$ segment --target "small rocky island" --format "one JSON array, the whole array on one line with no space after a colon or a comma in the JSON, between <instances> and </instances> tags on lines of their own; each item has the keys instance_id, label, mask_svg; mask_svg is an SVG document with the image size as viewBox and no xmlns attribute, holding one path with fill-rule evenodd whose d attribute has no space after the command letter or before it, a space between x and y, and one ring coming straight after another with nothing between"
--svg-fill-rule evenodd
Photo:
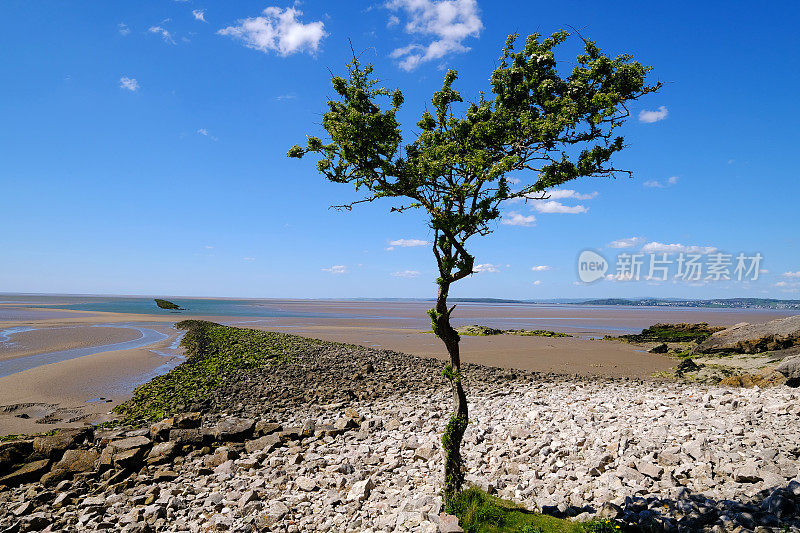
<instances>
[{"instance_id":1,"label":"small rocky island","mask_svg":"<svg viewBox=\"0 0 800 533\"><path fill-rule=\"evenodd\" d=\"M155 298L154 300L157 306L162 309L171 310L185 310L185 309L170 301L163 299Z\"/></svg>"}]
</instances>

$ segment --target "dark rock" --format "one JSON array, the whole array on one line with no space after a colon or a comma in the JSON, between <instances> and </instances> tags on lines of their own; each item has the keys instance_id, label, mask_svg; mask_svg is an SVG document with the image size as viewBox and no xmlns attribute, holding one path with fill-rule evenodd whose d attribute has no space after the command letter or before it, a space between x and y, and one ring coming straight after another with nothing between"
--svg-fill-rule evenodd
<instances>
[{"instance_id":1,"label":"dark rock","mask_svg":"<svg viewBox=\"0 0 800 533\"><path fill-rule=\"evenodd\" d=\"M155 442L162 442L169 439L169 432L175 426L174 418L168 418L150 425L150 432L149 430L150 438Z\"/></svg>"},{"instance_id":2,"label":"dark rock","mask_svg":"<svg viewBox=\"0 0 800 533\"><path fill-rule=\"evenodd\" d=\"M0 475L4 475L8 473L14 465L19 464L33 452L33 440L18 440L0 443Z\"/></svg>"},{"instance_id":3,"label":"dark rock","mask_svg":"<svg viewBox=\"0 0 800 533\"><path fill-rule=\"evenodd\" d=\"M661 354L667 353L669 349L668 345L666 343L662 343L655 346L649 350L650 353Z\"/></svg>"},{"instance_id":4,"label":"dark rock","mask_svg":"<svg viewBox=\"0 0 800 533\"><path fill-rule=\"evenodd\" d=\"M283 442L279 434L270 434L272 435L267 435L254 440L249 441L245 443L245 449L248 453L252 453L259 451L271 452L281 446Z\"/></svg>"},{"instance_id":5,"label":"dark rock","mask_svg":"<svg viewBox=\"0 0 800 533\"><path fill-rule=\"evenodd\" d=\"M191 413L184 413L175 415L174 420L174 427L181 429L195 429L201 427L202 418L201 413L197 412L193 412Z\"/></svg>"},{"instance_id":6,"label":"dark rock","mask_svg":"<svg viewBox=\"0 0 800 533\"><path fill-rule=\"evenodd\" d=\"M169 440L181 445L198 445L203 443L203 433L198 429L172 429L169 433Z\"/></svg>"},{"instance_id":7,"label":"dark rock","mask_svg":"<svg viewBox=\"0 0 800 533\"><path fill-rule=\"evenodd\" d=\"M160 442L152 447L146 457L146 463L150 465L156 465L168 462L174 457L177 452L177 444L171 440L166 442Z\"/></svg>"},{"instance_id":8,"label":"dark rock","mask_svg":"<svg viewBox=\"0 0 800 533\"><path fill-rule=\"evenodd\" d=\"M225 419L217 423L213 431L213 435L215 439L222 442L233 441L243 441L252 436L255 426L255 420L251 419Z\"/></svg>"},{"instance_id":9,"label":"dark rock","mask_svg":"<svg viewBox=\"0 0 800 533\"><path fill-rule=\"evenodd\" d=\"M258 421L255 426L255 436L261 436L268 435L273 433L281 431L283 428L281 424L270 422Z\"/></svg>"},{"instance_id":10,"label":"dark rock","mask_svg":"<svg viewBox=\"0 0 800 533\"><path fill-rule=\"evenodd\" d=\"M50 459L41 459L43 460L34 461L26 464L9 474L0 478L0 485L15 486L27 481L38 480L47 470L50 464Z\"/></svg>"},{"instance_id":11,"label":"dark rock","mask_svg":"<svg viewBox=\"0 0 800 533\"><path fill-rule=\"evenodd\" d=\"M80 428L76 429L63 429L53 436L47 436L37 437L33 439L33 452L37 457L55 459L59 459L65 450L75 447L85 441L92 440L92 432L91 428Z\"/></svg>"},{"instance_id":12,"label":"dark rock","mask_svg":"<svg viewBox=\"0 0 800 533\"><path fill-rule=\"evenodd\" d=\"M683 360L682 360L675 370L675 374L680 377L687 373L697 371L701 369L701 365L696 364L692 359L688 358Z\"/></svg>"}]
</instances>

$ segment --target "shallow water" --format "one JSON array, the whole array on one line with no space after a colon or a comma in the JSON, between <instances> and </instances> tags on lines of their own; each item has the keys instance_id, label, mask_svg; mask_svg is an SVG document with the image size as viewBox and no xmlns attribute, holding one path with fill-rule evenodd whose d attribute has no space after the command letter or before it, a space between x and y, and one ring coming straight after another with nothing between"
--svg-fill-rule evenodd
<instances>
[{"instance_id":1,"label":"shallow water","mask_svg":"<svg viewBox=\"0 0 800 533\"><path fill-rule=\"evenodd\" d=\"M168 336L153 329L129 325L112 325L106 324L102 327L120 327L137 330L142 334L139 338L118 343L96 346L76 348L16 358L5 361L0 361L0 378L19 372L40 366L76 358L88 356L110 351L133 349L144 347L168 338Z\"/></svg>"}]
</instances>

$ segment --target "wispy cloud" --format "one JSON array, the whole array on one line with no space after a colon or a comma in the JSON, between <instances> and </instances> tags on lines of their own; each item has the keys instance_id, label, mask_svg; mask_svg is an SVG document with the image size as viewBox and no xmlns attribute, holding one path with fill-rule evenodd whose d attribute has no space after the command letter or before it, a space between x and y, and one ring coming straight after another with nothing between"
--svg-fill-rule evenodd
<instances>
[{"instance_id":1,"label":"wispy cloud","mask_svg":"<svg viewBox=\"0 0 800 533\"><path fill-rule=\"evenodd\" d=\"M660 106L658 109L653 111L649 110L641 110L638 116L640 122L645 123L654 123L666 119L668 116L668 110L666 106Z\"/></svg>"},{"instance_id":2,"label":"wispy cloud","mask_svg":"<svg viewBox=\"0 0 800 533\"><path fill-rule=\"evenodd\" d=\"M420 271L410 270L404 270L402 271L392 272L390 275L394 277L405 278L414 278L420 275Z\"/></svg>"},{"instance_id":3,"label":"wispy cloud","mask_svg":"<svg viewBox=\"0 0 800 533\"><path fill-rule=\"evenodd\" d=\"M552 270L552 266L546 265L537 265L539 266L535 266L531 267L531 270L537 272L548 271Z\"/></svg>"},{"instance_id":4,"label":"wispy cloud","mask_svg":"<svg viewBox=\"0 0 800 533\"><path fill-rule=\"evenodd\" d=\"M346 266L347 265L334 265L328 268L323 268L320 270L334 274L345 274L349 272Z\"/></svg>"},{"instance_id":5,"label":"wispy cloud","mask_svg":"<svg viewBox=\"0 0 800 533\"><path fill-rule=\"evenodd\" d=\"M316 53L323 38L328 35L324 30L324 23L320 21L302 23L298 19L302 12L294 8L267 7L261 16L239 20L237 25L219 29L218 34L228 36L241 40L248 47L266 53L273 51L284 57L299 52Z\"/></svg>"},{"instance_id":6,"label":"wispy cloud","mask_svg":"<svg viewBox=\"0 0 800 533\"><path fill-rule=\"evenodd\" d=\"M533 204L534 208L541 213L577 214L587 212L589 209L582 205L568 206L553 200L548 201L538 201Z\"/></svg>"},{"instance_id":7,"label":"wispy cloud","mask_svg":"<svg viewBox=\"0 0 800 533\"><path fill-rule=\"evenodd\" d=\"M175 45L176 43L172 35L168 30L161 26L151 26L147 31L154 34L160 35L165 42Z\"/></svg>"},{"instance_id":8,"label":"wispy cloud","mask_svg":"<svg viewBox=\"0 0 800 533\"><path fill-rule=\"evenodd\" d=\"M389 242L390 247L415 247L426 246L430 244L427 240L413 239L396 239Z\"/></svg>"},{"instance_id":9,"label":"wispy cloud","mask_svg":"<svg viewBox=\"0 0 800 533\"><path fill-rule=\"evenodd\" d=\"M505 214L502 218L501 223L505 225L518 226L525 226L527 227L534 226L537 218L533 215L526 216L514 211Z\"/></svg>"},{"instance_id":10,"label":"wispy cloud","mask_svg":"<svg viewBox=\"0 0 800 533\"><path fill-rule=\"evenodd\" d=\"M535 280L533 283L533 285L538 286L542 284L542 281L540 280Z\"/></svg>"},{"instance_id":11,"label":"wispy cloud","mask_svg":"<svg viewBox=\"0 0 800 533\"><path fill-rule=\"evenodd\" d=\"M645 240L641 237L632 237L628 238L625 238L613 241L608 244L609 247L619 249L630 248L636 246Z\"/></svg>"},{"instance_id":12,"label":"wispy cloud","mask_svg":"<svg viewBox=\"0 0 800 533\"><path fill-rule=\"evenodd\" d=\"M245 261L250 262L255 261L255 258L253 257L243 257L242 259Z\"/></svg>"},{"instance_id":13,"label":"wispy cloud","mask_svg":"<svg viewBox=\"0 0 800 533\"><path fill-rule=\"evenodd\" d=\"M677 184L680 178L676 176L672 176L663 182L656 180L652 180L644 182L643 186L651 188L666 188Z\"/></svg>"},{"instance_id":14,"label":"wispy cloud","mask_svg":"<svg viewBox=\"0 0 800 533\"><path fill-rule=\"evenodd\" d=\"M545 193L546 196L553 200L573 198L579 200L590 200L595 198L600 194L596 191L589 193L580 193L574 190L566 189L554 189Z\"/></svg>"},{"instance_id":15,"label":"wispy cloud","mask_svg":"<svg viewBox=\"0 0 800 533\"><path fill-rule=\"evenodd\" d=\"M487 272L494 273L499 272L499 265L495 265L490 263L484 264L473 265L473 271L477 273Z\"/></svg>"},{"instance_id":16,"label":"wispy cloud","mask_svg":"<svg viewBox=\"0 0 800 533\"><path fill-rule=\"evenodd\" d=\"M784 273L783 272L782 276L788 278L800 278L800 271L793 272L789 271Z\"/></svg>"},{"instance_id":17,"label":"wispy cloud","mask_svg":"<svg viewBox=\"0 0 800 533\"><path fill-rule=\"evenodd\" d=\"M667 244L654 241L646 244L640 250L645 253L680 253L705 254L709 254L717 252L719 248L708 246L684 245L679 243Z\"/></svg>"},{"instance_id":18,"label":"wispy cloud","mask_svg":"<svg viewBox=\"0 0 800 533\"><path fill-rule=\"evenodd\" d=\"M119 23L118 26L118 33L123 36L128 36L131 32L131 31L128 26L124 23Z\"/></svg>"},{"instance_id":19,"label":"wispy cloud","mask_svg":"<svg viewBox=\"0 0 800 533\"><path fill-rule=\"evenodd\" d=\"M205 9L197 9L192 11L192 13L195 19L199 21L206 22L205 17Z\"/></svg>"},{"instance_id":20,"label":"wispy cloud","mask_svg":"<svg viewBox=\"0 0 800 533\"><path fill-rule=\"evenodd\" d=\"M429 42L422 43L416 42L396 49L389 55L398 61L400 68L407 71L415 70L422 63L442 58L448 54L465 52L471 49L462 43L469 37L478 37L483 27L480 14L476 0L390 0L386 5L392 12L405 14L408 20L404 26L406 32ZM399 17L393 14L389 20L389 26L401 23Z\"/></svg>"},{"instance_id":21,"label":"wispy cloud","mask_svg":"<svg viewBox=\"0 0 800 533\"><path fill-rule=\"evenodd\" d=\"M287 93L285 94L279 95L274 98L279 101L296 99L297 97L298 96L294 93Z\"/></svg>"},{"instance_id":22,"label":"wispy cloud","mask_svg":"<svg viewBox=\"0 0 800 533\"><path fill-rule=\"evenodd\" d=\"M137 91L140 87L138 81L134 78L124 76L119 79L120 87L129 90L133 92Z\"/></svg>"},{"instance_id":23,"label":"wispy cloud","mask_svg":"<svg viewBox=\"0 0 800 533\"><path fill-rule=\"evenodd\" d=\"M207 137L215 142L218 141L218 138L210 134L208 130L204 128L201 128L196 131L199 135Z\"/></svg>"}]
</instances>

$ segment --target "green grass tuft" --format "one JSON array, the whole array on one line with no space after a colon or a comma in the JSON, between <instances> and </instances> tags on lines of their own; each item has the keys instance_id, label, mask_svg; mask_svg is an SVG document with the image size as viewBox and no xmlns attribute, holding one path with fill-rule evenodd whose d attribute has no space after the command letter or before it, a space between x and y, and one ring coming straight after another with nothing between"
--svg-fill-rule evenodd
<instances>
[{"instance_id":1,"label":"green grass tuft","mask_svg":"<svg viewBox=\"0 0 800 533\"><path fill-rule=\"evenodd\" d=\"M446 512L458 516L460 525L466 533L613 533L631 530L622 525L610 520L596 520L581 523L557 518L530 511L512 502L492 496L476 487L472 487L459 493L448 502Z\"/></svg>"}]
</instances>

